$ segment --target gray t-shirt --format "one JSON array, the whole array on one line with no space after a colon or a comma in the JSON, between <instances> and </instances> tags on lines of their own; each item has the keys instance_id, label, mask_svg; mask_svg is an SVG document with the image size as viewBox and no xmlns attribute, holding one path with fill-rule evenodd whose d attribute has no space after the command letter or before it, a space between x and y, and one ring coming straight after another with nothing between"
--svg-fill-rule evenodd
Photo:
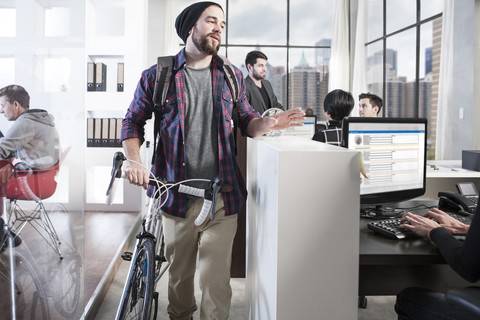
<instances>
[{"instance_id":1,"label":"gray t-shirt","mask_svg":"<svg viewBox=\"0 0 480 320\"><path fill-rule=\"evenodd\" d=\"M186 158L187 174L188 179L200 178L205 179L212 179L218 175L218 133L216 117L213 110L212 79L210 67L200 69L196 69L185 66L185 97L186 101L185 112L185 138L184 136ZM201 183L189 183L193 186L204 186L207 184Z\"/></svg>"}]
</instances>

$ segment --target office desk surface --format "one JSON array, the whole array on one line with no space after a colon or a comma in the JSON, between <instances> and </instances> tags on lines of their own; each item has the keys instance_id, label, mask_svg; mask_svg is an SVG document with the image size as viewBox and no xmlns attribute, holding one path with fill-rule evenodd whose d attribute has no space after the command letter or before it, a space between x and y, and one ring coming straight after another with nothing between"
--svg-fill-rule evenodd
<instances>
[{"instance_id":1,"label":"office desk surface","mask_svg":"<svg viewBox=\"0 0 480 320\"><path fill-rule=\"evenodd\" d=\"M423 239L413 239L395 240L375 233L367 229L367 224L373 219L361 218L360 223L359 273L359 296L378 295L396 295L404 288L412 286L424 287L433 290L443 292L448 289L458 287L464 287L473 284L464 280L453 271L440 254L436 246L432 243ZM435 205L435 201L420 201L429 206ZM412 212L423 214L429 209L420 209ZM412 201L411 205L402 207L411 207L418 202Z\"/></svg>"},{"instance_id":2,"label":"office desk surface","mask_svg":"<svg viewBox=\"0 0 480 320\"><path fill-rule=\"evenodd\" d=\"M413 239L397 240L388 238L382 235L377 234L367 229L367 223L374 220L362 218L360 222L360 265L411 265L434 264L445 264L445 261L434 244L421 238L417 239Z\"/></svg>"}]
</instances>

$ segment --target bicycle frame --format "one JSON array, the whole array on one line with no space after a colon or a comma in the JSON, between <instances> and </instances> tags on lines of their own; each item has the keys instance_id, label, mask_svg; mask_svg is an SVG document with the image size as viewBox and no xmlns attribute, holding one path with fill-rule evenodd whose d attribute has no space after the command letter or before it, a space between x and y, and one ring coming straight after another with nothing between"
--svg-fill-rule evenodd
<instances>
[{"instance_id":1,"label":"bicycle frame","mask_svg":"<svg viewBox=\"0 0 480 320\"><path fill-rule=\"evenodd\" d=\"M125 260L130 260L130 265L127 280L125 283L122 293L122 299L117 311L116 319L122 319L122 312L126 307L123 305L128 301L124 298L128 296L127 290L133 290L129 287L132 285L132 278L136 265L136 258L145 241L153 243L153 251L155 255L154 264L154 271L153 290L155 290L156 285L169 266L169 262L162 268L162 263L166 262L162 250L164 245L163 242L163 237L162 214L160 208L156 207L156 203L157 199L150 199L148 210L142 221L142 229L136 236L137 239L135 244L133 253L129 254L123 254L122 257ZM146 302L150 309L151 307L151 302ZM147 314L151 314L151 310L147 310Z\"/></svg>"}]
</instances>

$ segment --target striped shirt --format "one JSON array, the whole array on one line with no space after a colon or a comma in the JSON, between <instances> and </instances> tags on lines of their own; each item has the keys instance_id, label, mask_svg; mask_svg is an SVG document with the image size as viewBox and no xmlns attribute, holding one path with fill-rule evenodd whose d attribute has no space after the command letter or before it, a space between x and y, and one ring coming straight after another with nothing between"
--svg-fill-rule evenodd
<instances>
[{"instance_id":1,"label":"striped shirt","mask_svg":"<svg viewBox=\"0 0 480 320\"><path fill-rule=\"evenodd\" d=\"M163 111L158 138L158 144L152 171L158 177L171 182L178 182L189 178L186 168L186 157L184 141L185 99L184 89L185 85L185 61L184 48L175 57L172 73L172 81L168 90L166 102L163 106ZM219 175L224 184L232 184L233 192L223 193L226 215L237 214L244 205L247 194L245 183L239 168L234 149L233 124L232 118L233 102L231 94L224 76L223 59L213 55L211 66L212 73L213 105L218 132ZM144 127L147 120L152 118L154 106L152 100L156 75L156 64L143 71L130 105L123 121L122 128L121 141L130 138L139 138L143 144L145 134ZM246 129L251 119L261 116L247 102L242 72L235 66L235 73L239 84L240 98L238 104L238 126L242 134L246 136ZM170 191L168 199L162 210L172 215L185 217L187 196L176 192ZM152 186L148 188L148 194L153 195Z\"/></svg>"}]
</instances>

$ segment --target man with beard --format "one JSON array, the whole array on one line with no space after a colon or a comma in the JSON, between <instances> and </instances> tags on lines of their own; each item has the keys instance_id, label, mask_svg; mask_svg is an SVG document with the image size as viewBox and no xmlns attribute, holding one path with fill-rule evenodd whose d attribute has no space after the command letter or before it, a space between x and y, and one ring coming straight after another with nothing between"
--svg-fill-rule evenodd
<instances>
[{"instance_id":1,"label":"man with beard","mask_svg":"<svg viewBox=\"0 0 480 320\"><path fill-rule=\"evenodd\" d=\"M178 182L188 179L210 179L220 177L224 183L231 186L232 191L219 193L213 221L208 218L201 226L195 226L194 221L200 210L203 200L171 191L162 210L164 215L165 253L170 264L168 290L169 304L167 310L171 319L191 319L197 307L194 295L194 277L198 255L200 287L202 291L200 319L228 319L231 299L230 274L232 246L237 227L237 214L244 205L247 194L245 183L239 168L234 150L234 141L232 126L232 111L238 113L238 125L242 134L254 137L264 134L273 129L277 130L299 125L296 121L303 119L305 114L299 107L269 118L262 118L247 102L242 74L238 68L234 68L239 87L237 107L233 109L234 101L224 74L223 59L216 55L220 47L222 33L226 24L222 7L214 2L199 2L186 7L176 18L175 26L178 34L186 45L174 58L171 80L165 101L161 107L161 120L155 157L152 169L154 176L172 182ZM148 171L141 166L140 147L144 140L144 127L147 120L151 118L154 110L153 97L156 75L156 64L143 72L130 106L123 121L121 140L128 160L125 164L125 172L129 182L147 188L149 179ZM147 194L152 195L152 187L148 187Z\"/></svg>"},{"instance_id":2,"label":"man with beard","mask_svg":"<svg viewBox=\"0 0 480 320\"><path fill-rule=\"evenodd\" d=\"M267 56L263 53L259 51L252 51L247 54L245 61L245 64L248 70L248 76L245 78L246 94L248 102L262 115L267 109L274 108L278 108L284 110L284 108L278 101L273 91L272 86L269 81L265 79L267 68Z\"/></svg>"}]
</instances>

